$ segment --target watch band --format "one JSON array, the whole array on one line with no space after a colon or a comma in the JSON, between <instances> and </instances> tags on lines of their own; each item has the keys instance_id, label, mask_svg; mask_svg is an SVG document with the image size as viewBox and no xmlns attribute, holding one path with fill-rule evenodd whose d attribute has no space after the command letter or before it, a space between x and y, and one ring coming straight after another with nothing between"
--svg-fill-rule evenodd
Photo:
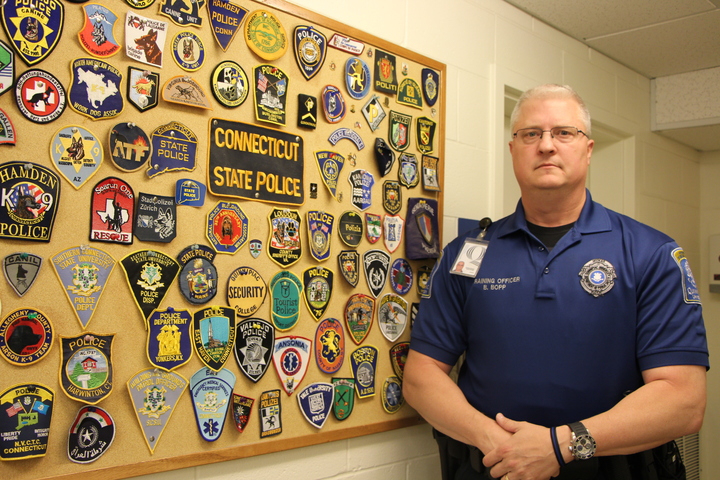
<instances>
[{"instance_id":1,"label":"watch band","mask_svg":"<svg viewBox=\"0 0 720 480\"><path fill-rule=\"evenodd\" d=\"M594 455L596 448L596 444L594 439L586 427L580 422L574 422L568 425L572 432L572 441L569 448L574 458L578 460L586 460L590 458Z\"/></svg>"}]
</instances>

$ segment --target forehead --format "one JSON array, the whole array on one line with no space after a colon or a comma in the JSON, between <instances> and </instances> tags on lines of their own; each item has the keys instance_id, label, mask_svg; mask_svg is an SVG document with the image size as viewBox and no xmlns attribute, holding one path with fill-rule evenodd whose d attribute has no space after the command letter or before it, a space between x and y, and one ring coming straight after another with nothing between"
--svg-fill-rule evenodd
<instances>
[{"instance_id":1,"label":"forehead","mask_svg":"<svg viewBox=\"0 0 720 480\"><path fill-rule=\"evenodd\" d=\"M515 127L519 128L536 127L550 128L556 126L576 126L583 129L579 106L577 102L572 98L555 97L551 98L535 98L526 100L520 108Z\"/></svg>"}]
</instances>

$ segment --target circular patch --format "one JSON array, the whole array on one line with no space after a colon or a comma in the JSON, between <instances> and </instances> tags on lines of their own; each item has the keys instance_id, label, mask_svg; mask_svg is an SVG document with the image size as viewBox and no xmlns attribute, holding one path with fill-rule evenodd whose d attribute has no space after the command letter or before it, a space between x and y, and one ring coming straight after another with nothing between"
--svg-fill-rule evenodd
<instances>
[{"instance_id":1,"label":"circular patch","mask_svg":"<svg viewBox=\"0 0 720 480\"><path fill-rule=\"evenodd\" d=\"M249 83L246 73L238 63L228 60L222 62L216 66L211 77L212 90L216 100L225 106L233 108L241 105L247 99L249 88Z\"/></svg>"},{"instance_id":2,"label":"circular patch","mask_svg":"<svg viewBox=\"0 0 720 480\"><path fill-rule=\"evenodd\" d=\"M301 356L297 349L293 348L289 348L282 353L280 363L283 373L287 376L293 376L299 373L303 365L303 361Z\"/></svg>"},{"instance_id":3,"label":"circular patch","mask_svg":"<svg viewBox=\"0 0 720 480\"><path fill-rule=\"evenodd\" d=\"M411 266L408 261L403 258L398 258L393 263L391 269L391 285L394 291L401 295L404 295L408 293L412 287L413 283L413 272Z\"/></svg>"},{"instance_id":4,"label":"circular patch","mask_svg":"<svg viewBox=\"0 0 720 480\"><path fill-rule=\"evenodd\" d=\"M205 59L205 51L203 42L195 33L188 31L180 31L174 38L172 43L173 57L180 68L187 71L195 71L199 69L203 66Z\"/></svg>"},{"instance_id":5,"label":"circular patch","mask_svg":"<svg viewBox=\"0 0 720 480\"><path fill-rule=\"evenodd\" d=\"M17 78L15 89L17 105L21 113L30 120L36 123L42 124L54 121L63 113L67 104L66 92L59 80L49 73L38 69L29 69Z\"/></svg>"},{"instance_id":6,"label":"circular patch","mask_svg":"<svg viewBox=\"0 0 720 480\"><path fill-rule=\"evenodd\" d=\"M237 315L241 317L250 317L259 309L264 302L267 294L267 286L261 275L255 269L248 267L239 267L232 272L228 278L227 295L228 305L235 309Z\"/></svg>"},{"instance_id":7,"label":"circular patch","mask_svg":"<svg viewBox=\"0 0 720 480\"><path fill-rule=\"evenodd\" d=\"M112 160L116 167L125 172L133 172L143 167L152 154L152 147L149 136L139 127L133 123L127 122L122 122L114 126L110 131L110 138L109 143Z\"/></svg>"},{"instance_id":8,"label":"circular patch","mask_svg":"<svg viewBox=\"0 0 720 480\"><path fill-rule=\"evenodd\" d=\"M338 231L341 238L345 244L355 249L360 243L363 237L363 221L361 216L357 212L351 211L346 211L341 215L339 223Z\"/></svg>"},{"instance_id":9,"label":"circular patch","mask_svg":"<svg viewBox=\"0 0 720 480\"><path fill-rule=\"evenodd\" d=\"M251 13L245 24L245 37L248 47L256 54L265 60L270 61L278 59L284 55L288 47L288 41L285 29L277 18L271 12L263 10L258 10Z\"/></svg>"},{"instance_id":10,"label":"circular patch","mask_svg":"<svg viewBox=\"0 0 720 480\"><path fill-rule=\"evenodd\" d=\"M8 314L0 324L0 352L7 361L16 365L27 365L35 363L42 359L50 350L54 339L53 328L49 320L42 312L32 309L18 309Z\"/></svg>"},{"instance_id":11,"label":"circular patch","mask_svg":"<svg viewBox=\"0 0 720 480\"><path fill-rule=\"evenodd\" d=\"M214 298L217 292L217 282L218 276L216 268L211 261L206 258L200 257L195 257L186 263L180 273L179 278L180 289L183 295L190 303L197 304L205 304Z\"/></svg>"},{"instance_id":12,"label":"circular patch","mask_svg":"<svg viewBox=\"0 0 720 480\"><path fill-rule=\"evenodd\" d=\"M385 380L382 390L382 402L384 410L388 413L396 413L404 404L404 398L402 394L402 388L401 383L398 377L392 376Z\"/></svg>"},{"instance_id":13,"label":"circular patch","mask_svg":"<svg viewBox=\"0 0 720 480\"><path fill-rule=\"evenodd\" d=\"M604 295L612 289L614 285L614 280L617 276L613 265L603 259L594 259L589 261L584 265L579 273L581 285L586 292L596 297Z\"/></svg>"}]
</instances>

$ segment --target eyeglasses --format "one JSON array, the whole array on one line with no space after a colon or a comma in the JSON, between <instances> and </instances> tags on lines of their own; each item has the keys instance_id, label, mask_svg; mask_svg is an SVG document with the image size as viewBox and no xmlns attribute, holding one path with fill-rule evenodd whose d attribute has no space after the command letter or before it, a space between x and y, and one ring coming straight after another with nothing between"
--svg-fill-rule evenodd
<instances>
[{"instance_id":1,"label":"eyeglasses","mask_svg":"<svg viewBox=\"0 0 720 480\"><path fill-rule=\"evenodd\" d=\"M528 145L538 143L542 138L544 132L550 132L552 138L561 143L572 143L578 136L578 134L582 134L589 138L587 134L575 127L565 126L558 126L548 130L543 130L537 127L531 128L525 128L517 130L513 135L514 138L519 138L523 143Z\"/></svg>"}]
</instances>

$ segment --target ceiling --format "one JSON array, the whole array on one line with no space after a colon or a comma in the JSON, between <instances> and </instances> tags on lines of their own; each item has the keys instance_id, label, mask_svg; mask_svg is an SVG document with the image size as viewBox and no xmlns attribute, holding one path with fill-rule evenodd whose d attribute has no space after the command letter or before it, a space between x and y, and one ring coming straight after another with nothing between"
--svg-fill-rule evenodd
<instances>
[{"instance_id":1,"label":"ceiling","mask_svg":"<svg viewBox=\"0 0 720 480\"><path fill-rule=\"evenodd\" d=\"M504 0L509 3L648 78L654 78L720 67L720 0L600 0L588 1L566 0ZM702 151L720 149L720 124L702 127L682 128L658 132Z\"/></svg>"}]
</instances>

